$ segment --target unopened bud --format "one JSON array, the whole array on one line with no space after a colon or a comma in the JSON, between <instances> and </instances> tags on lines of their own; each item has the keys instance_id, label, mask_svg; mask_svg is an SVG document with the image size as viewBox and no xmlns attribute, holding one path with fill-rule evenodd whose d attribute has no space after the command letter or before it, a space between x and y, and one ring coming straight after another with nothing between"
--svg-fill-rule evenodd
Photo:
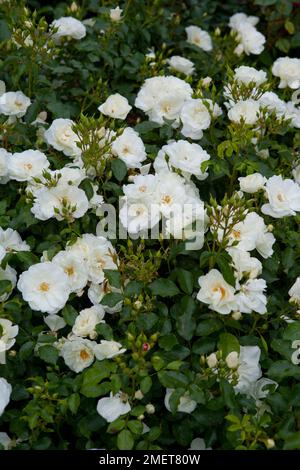
<instances>
[{"instance_id":1,"label":"unopened bud","mask_svg":"<svg viewBox=\"0 0 300 470\"><path fill-rule=\"evenodd\" d=\"M265 444L268 450L269 449L274 448L275 446L275 441L273 439L269 438L268 438L265 443Z\"/></svg>"},{"instance_id":2,"label":"unopened bud","mask_svg":"<svg viewBox=\"0 0 300 470\"><path fill-rule=\"evenodd\" d=\"M155 412L155 408L153 404L149 403L150 404L147 404L145 408L146 408L146 412L149 414L154 414Z\"/></svg>"},{"instance_id":3,"label":"unopened bud","mask_svg":"<svg viewBox=\"0 0 300 470\"><path fill-rule=\"evenodd\" d=\"M236 369L239 363L239 356L237 352L236 351L232 351L232 352L228 354L225 360L225 361L227 365L230 369Z\"/></svg>"},{"instance_id":4,"label":"unopened bud","mask_svg":"<svg viewBox=\"0 0 300 470\"><path fill-rule=\"evenodd\" d=\"M218 361L217 357L215 353L211 353L207 358L206 361L209 368L213 368L217 366L218 362Z\"/></svg>"},{"instance_id":5,"label":"unopened bud","mask_svg":"<svg viewBox=\"0 0 300 470\"><path fill-rule=\"evenodd\" d=\"M235 311L237 312L233 312L231 316L232 316L233 319L237 321L241 319L242 315L240 311Z\"/></svg>"},{"instance_id":6,"label":"unopened bud","mask_svg":"<svg viewBox=\"0 0 300 470\"><path fill-rule=\"evenodd\" d=\"M134 395L137 400L142 400L144 396L144 395L141 390L137 390L135 393L135 395Z\"/></svg>"}]
</instances>

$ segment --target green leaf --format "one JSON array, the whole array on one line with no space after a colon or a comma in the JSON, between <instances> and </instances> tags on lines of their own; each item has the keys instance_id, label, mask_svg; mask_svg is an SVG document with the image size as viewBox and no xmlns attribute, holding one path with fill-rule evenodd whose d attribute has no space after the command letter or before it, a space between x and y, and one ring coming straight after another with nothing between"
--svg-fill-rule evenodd
<instances>
[{"instance_id":1,"label":"green leaf","mask_svg":"<svg viewBox=\"0 0 300 470\"><path fill-rule=\"evenodd\" d=\"M192 294L193 290L193 284L194 278L193 280L193 275L191 272L181 268L177 270L177 277L180 288L187 294Z\"/></svg>"},{"instance_id":2,"label":"green leaf","mask_svg":"<svg viewBox=\"0 0 300 470\"><path fill-rule=\"evenodd\" d=\"M168 351L172 350L173 347L177 344L178 344L178 341L175 335L173 334L169 334L159 337L159 338L158 342L160 347L165 350Z\"/></svg>"},{"instance_id":3,"label":"green leaf","mask_svg":"<svg viewBox=\"0 0 300 470\"><path fill-rule=\"evenodd\" d=\"M146 121L136 125L134 129L140 134L145 134L152 131L153 129L160 128L161 126L161 125L155 122L150 121Z\"/></svg>"},{"instance_id":4,"label":"green leaf","mask_svg":"<svg viewBox=\"0 0 300 470\"><path fill-rule=\"evenodd\" d=\"M78 312L69 304L65 306L62 311L62 315L65 321L69 326L73 326L78 315Z\"/></svg>"},{"instance_id":5,"label":"green leaf","mask_svg":"<svg viewBox=\"0 0 300 470\"><path fill-rule=\"evenodd\" d=\"M105 378L109 378L111 374L115 372L117 366L113 363L105 360L100 362L96 362L92 367L82 373L83 380L81 388L81 393L87 397L96 397L100 396L103 392L103 388L100 384Z\"/></svg>"},{"instance_id":6,"label":"green leaf","mask_svg":"<svg viewBox=\"0 0 300 470\"><path fill-rule=\"evenodd\" d=\"M117 441L117 446L119 450L129 450L133 449L134 445L134 440L132 434L129 430L124 429L118 434Z\"/></svg>"},{"instance_id":7,"label":"green leaf","mask_svg":"<svg viewBox=\"0 0 300 470\"><path fill-rule=\"evenodd\" d=\"M117 419L111 423L109 425L106 432L110 434L115 434L120 431L125 427L126 423L125 419L119 418Z\"/></svg>"},{"instance_id":8,"label":"green leaf","mask_svg":"<svg viewBox=\"0 0 300 470\"><path fill-rule=\"evenodd\" d=\"M142 379L140 383L140 388L143 394L144 394L148 393L151 389L152 385L152 381L151 377L147 376Z\"/></svg>"},{"instance_id":9,"label":"green leaf","mask_svg":"<svg viewBox=\"0 0 300 470\"><path fill-rule=\"evenodd\" d=\"M98 334L106 340L112 340L113 338L113 331L111 327L108 324L104 323L100 323L98 324L97 324L95 329Z\"/></svg>"},{"instance_id":10,"label":"green leaf","mask_svg":"<svg viewBox=\"0 0 300 470\"><path fill-rule=\"evenodd\" d=\"M208 336L217 331L218 331L223 328L223 322L220 320L216 318L210 318L212 319L207 319L200 322L197 327L196 331L196 335L199 336Z\"/></svg>"},{"instance_id":11,"label":"green leaf","mask_svg":"<svg viewBox=\"0 0 300 470\"><path fill-rule=\"evenodd\" d=\"M217 258L217 263L224 278L226 282L235 287L236 280L235 279L233 270L229 263L228 259L224 256L222 255Z\"/></svg>"},{"instance_id":12,"label":"green leaf","mask_svg":"<svg viewBox=\"0 0 300 470\"><path fill-rule=\"evenodd\" d=\"M292 377L296 379L300 379L300 367L289 362L285 360L279 360L281 361L274 362L269 369L267 375L277 381L280 381L286 378Z\"/></svg>"},{"instance_id":13,"label":"green leaf","mask_svg":"<svg viewBox=\"0 0 300 470\"><path fill-rule=\"evenodd\" d=\"M206 400L204 391L197 385L195 384L191 384L189 387L189 392L191 399L195 401L200 404L205 404Z\"/></svg>"},{"instance_id":14,"label":"green leaf","mask_svg":"<svg viewBox=\"0 0 300 470\"><path fill-rule=\"evenodd\" d=\"M164 387L169 388L186 388L187 385L189 381L187 377L183 374L179 372L171 371L161 371L157 374L159 380Z\"/></svg>"},{"instance_id":15,"label":"green leaf","mask_svg":"<svg viewBox=\"0 0 300 470\"><path fill-rule=\"evenodd\" d=\"M300 340L300 323L299 321L295 321L295 322L288 325L283 333L283 339L291 341L298 340Z\"/></svg>"},{"instance_id":16,"label":"green leaf","mask_svg":"<svg viewBox=\"0 0 300 470\"><path fill-rule=\"evenodd\" d=\"M121 286L121 276L118 270L104 270L104 273L106 278L111 286L118 288L122 287Z\"/></svg>"},{"instance_id":17,"label":"green leaf","mask_svg":"<svg viewBox=\"0 0 300 470\"><path fill-rule=\"evenodd\" d=\"M30 266L39 262L39 258L37 256L30 252L26 251L21 251L14 254L14 256L21 262L25 269L28 269Z\"/></svg>"},{"instance_id":18,"label":"green leaf","mask_svg":"<svg viewBox=\"0 0 300 470\"><path fill-rule=\"evenodd\" d=\"M70 395L68 399L68 404L69 408L72 413L72 414L76 414L78 410L80 403L80 396L78 393L74 393Z\"/></svg>"},{"instance_id":19,"label":"green leaf","mask_svg":"<svg viewBox=\"0 0 300 470\"><path fill-rule=\"evenodd\" d=\"M7 280L0 280L0 296L1 296L7 293L11 292L12 288L12 284L11 281Z\"/></svg>"},{"instance_id":20,"label":"green leaf","mask_svg":"<svg viewBox=\"0 0 300 470\"><path fill-rule=\"evenodd\" d=\"M59 355L58 350L54 347L50 345L44 345L46 346L41 346L38 351L38 354L41 359L47 363L55 365L58 359Z\"/></svg>"},{"instance_id":21,"label":"green leaf","mask_svg":"<svg viewBox=\"0 0 300 470\"><path fill-rule=\"evenodd\" d=\"M141 282L132 280L134 281L127 282L129 283L127 284L126 285L124 291L124 296L126 297L137 296L141 294L143 288L143 284Z\"/></svg>"},{"instance_id":22,"label":"green leaf","mask_svg":"<svg viewBox=\"0 0 300 470\"><path fill-rule=\"evenodd\" d=\"M232 386L226 379L222 378L220 380L220 386L221 392L223 396L225 404L228 408L233 409L236 405L235 398L235 394L234 390Z\"/></svg>"},{"instance_id":23,"label":"green leaf","mask_svg":"<svg viewBox=\"0 0 300 470\"><path fill-rule=\"evenodd\" d=\"M284 446L283 449L286 450L293 450L300 449L300 432L295 432L287 437L285 440Z\"/></svg>"},{"instance_id":24,"label":"green leaf","mask_svg":"<svg viewBox=\"0 0 300 470\"><path fill-rule=\"evenodd\" d=\"M142 422L138 420L133 420L135 421L129 421L127 424L127 425L129 429L132 433L137 435L141 435L143 431L143 427Z\"/></svg>"},{"instance_id":25,"label":"green leaf","mask_svg":"<svg viewBox=\"0 0 300 470\"><path fill-rule=\"evenodd\" d=\"M109 307L113 307L123 300L123 295L119 293L108 293L102 298L101 303L101 304Z\"/></svg>"},{"instance_id":26,"label":"green leaf","mask_svg":"<svg viewBox=\"0 0 300 470\"><path fill-rule=\"evenodd\" d=\"M150 289L153 295L158 295L162 297L171 297L176 295L180 292L179 291L178 287L176 286L174 282L168 279L157 279L150 284Z\"/></svg>"},{"instance_id":27,"label":"green leaf","mask_svg":"<svg viewBox=\"0 0 300 470\"><path fill-rule=\"evenodd\" d=\"M240 345L238 339L233 335L229 333L222 333L219 338L218 347L218 349L222 351L222 357L225 359L230 352L235 351L239 353L240 349Z\"/></svg>"},{"instance_id":28,"label":"green leaf","mask_svg":"<svg viewBox=\"0 0 300 470\"><path fill-rule=\"evenodd\" d=\"M121 160L119 159L115 159L111 161L111 166L113 174L118 181L120 182L124 179L127 174L127 167L125 163Z\"/></svg>"},{"instance_id":29,"label":"green leaf","mask_svg":"<svg viewBox=\"0 0 300 470\"><path fill-rule=\"evenodd\" d=\"M88 200L91 200L94 195L94 190L91 182L89 179L85 179L80 183L79 188L82 189L85 193L86 195Z\"/></svg>"},{"instance_id":30,"label":"green leaf","mask_svg":"<svg viewBox=\"0 0 300 470\"><path fill-rule=\"evenodd\" d=\"M179 335L188 341L192 338L196 327L196 322L193 316L196 309L196 305L194 300L190 297L184 297L181 301L182 315L177 319L176 324L177 330Z\"/></svg>"}]
</instances>

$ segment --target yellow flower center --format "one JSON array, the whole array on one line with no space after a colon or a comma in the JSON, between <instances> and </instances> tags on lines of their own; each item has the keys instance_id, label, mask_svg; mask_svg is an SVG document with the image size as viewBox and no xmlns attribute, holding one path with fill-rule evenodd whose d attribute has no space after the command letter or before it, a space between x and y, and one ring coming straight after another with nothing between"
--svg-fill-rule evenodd
<instances>
[{"instance_id":1,"label":"yellow flower center","mask_svg":"<svg viewBox=\"0 0 300 470\"><path fill-rule=\"evenodd\" d=\"M224 287L219 285L213 288L213 292L217 292L220 293L221 297L221 301L222 300L226 297L226 291Z\"/></svg>"},{"instance_id":2,"label":"yellow flower center","mask_svg":"<svg viewBox=\"0 0 300 470\"><path fill-rule=\"evenodd\" d=\"M167 195L166 195L162 197L162 202L165 204L170 204L172 200L171 196Z\"/></svg>"},{"instance_id":3,"label":"yellow flower center","mask_svg":"<svg viewBox=\"0 0 300 470\"><path fill-rule=\"evenodd\" d=\"M50 285L46 282L42 282L39 286L39 290L43 292L48 292L50 288Z\"/></svg>"},{"instance_id":4,"label":"yellow flower center","mask_svg":"<svg viewBox=\"0 0 300 470\"><path fill-rule=\"evenodd\" d=\"M74 273L74 268L73 266L69 266L65 268L65 272L68 276L72 276Z\"/></svg>"},{"instance_id":5,"label":"yellow flower center","mask_svg":"<svg viewBox=\"0 0 300 470\"><path fill-rule=\"evenodd\" d=\"M84 361L88 360L90 358L90 354L85 350L81 350L80 353L80 358Z\"/></svg>"}]
</instances>

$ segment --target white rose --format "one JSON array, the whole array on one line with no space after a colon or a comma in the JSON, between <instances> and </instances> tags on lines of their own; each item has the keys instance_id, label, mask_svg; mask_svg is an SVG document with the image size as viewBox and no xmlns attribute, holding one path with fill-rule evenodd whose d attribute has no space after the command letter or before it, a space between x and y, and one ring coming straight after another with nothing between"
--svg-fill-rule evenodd
<instances>
[{"instance_id":1,"label":"white rose","mask_svg":"<svg viewBox=\"0 0 300 470\"><path fill-rule=\"evenodd\" d=\"M72 329L73 334L77 336L85 337L89 336L91 339L95 339L96 335L95 328L97 324L106 322L104 321L105 311L101 305L95 305L95 306L81 310L80 314L76 318L75 322Z\"/></svg>"},{"instance_id":2,"label":"white rose","mask_svg":"<svg viewBox=\"0 0 300 470\"><path fill-rule=\"evenodd\" d=\"M127 350L124 348L121 347L123 346L119 343L114 341L101 340L100 343L95 346L94 350L97 360L103 360L107 358L108 359L112 358L118 355L122 354Z\"/></svg>"},{"instance_id":3,"label":"white rose","mask_svg":"<svg viewBox=\"0 0 300 470\"><path fill-rule=\"evenodd\" d=\"M75 338L65 341L61 348L60 353L64 360L66 365L74 372L78 373L88 367L93 363L94 359L94 342L86 339L74 337Z\"/></svg>"},{"instance_id":4,"label":"white rose","mask_svg":"<svg viewBox=\"0 0 300 470\"><path fill-rule=\"evenodd\" d=\"M197 406L197 402L191 399L189 392L185 392L185 394L184 395L180 397L179 404L177 410L179 412L191 414L195 409ZM169 412L170 410L171 412L170 402L170 398L175 389L168 388L167 387L164 402L165 406Z\"/></svg>"},{"instance_id":5,"label":"white rose","mask_svg":"<svg viewBox=\"0 0 300 470\"><path fill-rule=\"evenodd\" d=\"M46 142L57 150L62 151L66 156L77 157L81 155L81 151L77 145L77 142L79 142L79 138L72 129L72 127L74 124L73 120L60 118L54 120L49 128L45 131L44 136Z\"/></svg>"},{"instance_id":6,"label":"white rose","mask_svg":"<svg viewBox=\"0 0 300 470\"><path fill-rule=\"evenodd\" d=\"M12 388L5 378L0 378L0 417L4 412L4 411L10 400L10 396L12 391Z\"/></svg>"},{"instance_id":7,"label":"white rose","mask_svg":"<svg viewBox=\"0 0 300 470\"><path fill-rule=\"evenodd\" d=\"M26 96L20 91L15 92L11 92L3 93L0 97L0 113L9 116L15 116L18 118L24 116L27 110L31 103L30 99Z\"/></svg>"},{"instance_id":8,"label":"white rose","mask_svg":"<svg viewBox=\"0 0 300 470\"><path fill-rule=\"evenodd\" d=\"M110 95L103 104L98 107L98 110L103 114L112 118L116 119L120 119L124 120L132 108L129 104L127 99L118 93Z\"/></svg>"},{"instance_id":9,"label":"white rose","mask_svg":"<svg viewBox=\"0 0 300 470\"><path fill-rule=\"evenodd\" d=\"M217 269L213 269L209 271L209 273L200 277L198 281L200 286L200 289L197 295L197 298L199 301L209 305L209 308L221 314L228 314L232 311L236 310L236 306L235 289L226 282L221 274Z\"/></svg>"},{"instance_id":10,"label":"white rose","mask_svg":"<svg viewBox=\"0 0 300 470\"><path fill-rule=\"evenodd\" d=\"M245 24L249 24L253 26L254 26L259 22L259 18L255 16L249 16L244 13L237 13L230 17L229 27L235 30L237 30L242 29Z\"/></svg>"},{"instance_id":11,"label":"white rose","mask_svg":"<svg viewBox=\"0 0 300 470\"><path fill-rule=\"evenodd\" d=\"M143 161L147 158L144 144L138 133L134 130L129 127L124 130L122 134L113 141L111 149L113 154L119 157L126 164L127 168L140 168Z\"/></svg>"},{"instance_id":12,"label":"white rose","mask_svg":"<svg viewBox=\"0 0 300 470\"><path fill-rule=\"evenodd\" d=\"M41 190L36 193L34 203L31 211L38 220L47 220L53 217L60 221L64 219L68 219L72 220L75 218L81 218L86 213L89 208L89 202L84 191L82 189L69 185L58 184L56 187L46 188Z\"/></svg>"},{"instance_id":13,"label":"white rose","mask_svg":"<svg viewBox=\"0 0 300 470\"><path fill-rule=\"evenodd\" d=\"M193 91L190 85L184 81L174 76L159 76L147 79L140 90L135 101L135 106L143 111L148 115L149 119L160 124L164 124L164 119L174 120L173 127L178 127L179 123L179 116L184 102L191 98Z\"/></svg>"},{"instance_id":14,"label":"white rose","mask_svg":"<svg viewBox=\"0 0 300 470\"><path fill-rule=\"evenodd\" d=\"M98 401L97 407L97 411L99 415L103 417L106 421L110 423L114 421L121 416L127 414L131 411L131 407L128 401L127 395L119 391L115 396L111 391L110 397L106 397L102 398Z\"/></svg>"},{"instance_id":15,"label":"white rose","mask_svg":"<svg viewBox=\"0 0 300 470\"><path fill-rule=\"evenodd\" d=\"M4 248L6 252L25 251L30 251L30 247L27 243L23 241L21 237L17 231L10 228L4 229L3 230L0 226L0 245Z\"/></svg>"},{"instance_id":16,"label":"white rose","mask_svg":"<svg viewBox=\"0 0 300 470\"><path fill-rule=\"evenodd\" d=\"M62 17L53 21L51 25L54 28L59 28L53 35L53 37L58 43L62 37L68 36L74 39L79 40L86 36L86 28L83 23L75 18L71 17Z\"/></svg>"},{"instance_id":17,"label":"white rose","mask_svg":"<svg viewBox=\"0 0 300 470\"><path fill-rule=\"evenodd\" d=\"M241 313L251 313L252 311L256 312L260 314L265 314L267 311L266 307L267 299L264 293L267 287L265 279L249 279L241 286L240 291L236 296L237 303L238 309Z\"/></svg>"},{"instance_id":18,"label":"white rose","mask_svg":"<svg viewBox=\"0 0 300 470\"><path fill-rule=\"evenodd\" d=\"M264 214L277 218L281 218L287 216L296 215L296 212L300 211L300 186L291 179L284 179L280 176L274 176L269 178L266 184L266 192L269 202L263 205L261 209Z\"/></svg>"},{"instance_id":19,"label":"white rose","mask_svg":"<svg viewBox=\"0 0 300 470\"><path fill-rule=\"evenodd\" d=\"M154 167L157 172L167 169L176 169L181 170L183 176L189 177L194 174L199 180L204 180L209 174L205 172L202 172L201 167L202 163L210 159L210 155L199 145L182 140L180 140L164 146L159 152L154 162Z\"/></svg>"},{"instance_id":20,"label":"white rose","mask_svg":"<svg viewBox=\"0 0 300 470\"><path fill-rule=\"evenodd\" d=\"M238 178L240 185L240 189L244 192L252 194L255 193L263 188L267 180L264 176L259 173L255 173L244 177L240 177Z\"/></svg>"},{"instance_id":21,"label":"white rose","mask_svg":"<svg viewBox=\"0 0 300 470\"><path fill-rule=\"evenodd\" d=\"M256 258L250 256L248 252L240 249L236 246L232 247L228 247L226 251L229 253L232 259L235 271L235 275L238 281L242 278L245 274L251 278L256 278L262 271L262 265L260 261Z\"/></svg>"},{"instance_id":22,"label":"white rose","mask_svg":"<svg viewBox=\"0 0 300 470\"><path fill-rule=\"evenodd\" d=\"M213 49L211 37L210 36L207 32L196 26L190 26L185 28L185 29L187 36L187 42L196 46L205 51L210 51Z\"/></svg>"},{"instance_id":23,"label":"white rose","mask_svg":"<svg viewBox=\"0 0 300 470\"><path fill-rule=\"evenodd\" d=\"M64 271L68 277L69 287L71 292L79 291L85 287L87 283L88 279L88 271L86 266L81 257L71 251L61 251L53 257L52 262L60 266Z\"/></svg>"},{"instance_id":24,"label":"white rose","mask_svg":"<svg viewBox=\"0 0 300 470\"><path fill-rule=\"evenodd\" d=\"M50 164L45 154L37 150L27 150L22 152L12 154L8 159L8 172L11 179L22 182L23 181L27 181L42 174L43 170L46 170L50 165Z\"/></svg>"},{"instance_id":25,"label":"white rose","mask_svg":"<svg viewBox=\"0 0 300 470\"><path fill-rule=\"evenodd\" d=\"M267 75L265 71L261 70L258 70L252 67L241 65L243 66L237 67L234 71L234 78L237 82L242 83L246 85L248 85L251 83L255 83L255 85L259 86L264 83L267 79Z\"/></svg>"},{"instance_id":26,"label":"white rose","mask_svg":"<svg viewBox=\"0 0 300 470\"><path fill-rule=\"evenodd\" d=\"M239 101L235 104L232 107L228 112L228 116L230 120L236 123L240 123L242 119L247 125L253 125L258 121L260 107L258 102L252 99L244 100Z\"/></svg>"},{"instance_id":27,"label":"white rose","mask_svg":"<svg viewBox=\"0 0 300 470\"><path fill-rule=\"evenodd\" d=\"M300 59L298 58L282 57L277 59L274 63L272 67L272 71L273 75L280 78L279 88L284 88L288 87L292 89L298 89L300 86Z\"/></svg>"},{"instance_id":28,"label":"white rose","mask_svg":"<svg viewBox=\"0 0 300 470\"><path fill-rule=\"evenodd\" d=\"M236 393L248 394L252 391L252 387L255 382L261 377L261 370L259 362L261 351L258 346L240 346L239 365L237 370L238 376L238 383L233 387Z\"/></svg>"},{"instance_id":29,"label":"white rose","mask_svg":"<svg viewBox=\"0 0 300 470\"><path fill-rule=\"evenodd\" d=\"M265 108L266 110L271 112L275 112L278 119L285 117L286 109L286 103L277 96L276 93L272 92L264 92L266 93L262 94L258 101L260 105L261 108Z\"/></svg>"},{"instance_id":30,"label":"white rose","mask_svg":"<svg viewBox=\"0 0 300 470\"><path fill-rule=\"evenodd\" d=\"M119 22L122 18L122 14L123 10L118 6L116 8L110 9L110 19L115 22Z\"/></svg>"},{"instance_id":31,"label":"white rose","mask_svg":"<svg viewBox=\"0 0 300 470\"><path fill-rule=\"evenodd\" d=\"M195 69L194 67L194 63L191 61L183 57L179 56L173 56L167 61L171 69L176 70L174 71L180 72L186 75L187 76L189 76L193 74Z\"/></svg>"},{"instance_id":32,"label":"white rose","mask_svg":"<svg viewBox=\"0 0 300 470\"><path fill-rule=\"evenodd\" d=\"M195 140L201 139L203 135L203 130L208 128L211 122L211 118L210 113L207 107L201 99L192 99L185 102L182 108L180 116L183 126L181 132L185 137L189 137Z\"/></svg>"},{"instance_id":33,"label":"white rose","mask_svg":"<svg viewBox=\"0 0 300 470\"><path fill-rule=\"evenodd\" d=\"M26 271L25 271L20 275L17 287L22 294L23 299L28 302L31 309L52 314L52 313L56 313L64 307L69 297L69 285L68 278L63 269L59 266L50 262L44 262L33 265Z\"/></svg>"},{"instance_id":34,"label":"white rose","mask_svg":"<svg viewBox=\"0 0 300 470\"><path fill-rule=\"evenodd\" d=\"M234 51L235 54L239 56L244 52L247 55L253 54L258 55L262 53L264 49L264 45L266 40L265 36L261 33L254 27L249 24L245 24L238 32L237 40L239 41L239 44Z\"/></svg>"}]
</instances>

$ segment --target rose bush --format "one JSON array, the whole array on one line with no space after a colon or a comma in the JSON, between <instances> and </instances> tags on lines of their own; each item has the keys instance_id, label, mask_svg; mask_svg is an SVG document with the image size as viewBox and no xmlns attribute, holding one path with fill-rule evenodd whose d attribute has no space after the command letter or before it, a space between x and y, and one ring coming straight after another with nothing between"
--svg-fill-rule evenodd
<instances>
[{"instance_id":1,"label":"rose bush","mask_svg":"<svg viewBox=\"0 0 300 470\"><path fill-rule=\"evenodd\" d=\"M128 1L117 6L106 1L50 2L5 0L0 3L0 142L0 446L5 449L221 449L300 449L300 101L300 5L284 0L228 1Z\"/></svg>"}]
</instances>

